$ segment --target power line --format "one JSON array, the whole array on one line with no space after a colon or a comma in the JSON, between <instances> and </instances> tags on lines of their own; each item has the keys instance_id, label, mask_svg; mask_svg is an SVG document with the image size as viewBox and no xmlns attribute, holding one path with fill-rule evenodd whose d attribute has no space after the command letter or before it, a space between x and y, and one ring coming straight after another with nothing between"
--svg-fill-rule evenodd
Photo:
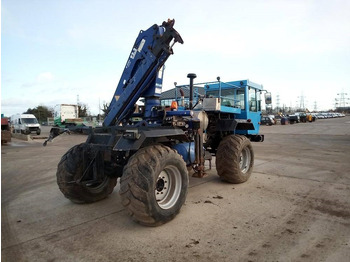
<instances>
[{"instance_id":1,"label":"power line","mask_svg":"<svg viewBox=\"0 0 350 262\"><path fill-rule=\"evenodd\" d=\"M336 109L338 107L347 107L349 103L348 101L350 100L350 99L346 97L348 94L344 92L344 91L343 89L341 93L337 93L337 96L340 98L335 98L335 105Z\"/></svg>"}]
</instances>

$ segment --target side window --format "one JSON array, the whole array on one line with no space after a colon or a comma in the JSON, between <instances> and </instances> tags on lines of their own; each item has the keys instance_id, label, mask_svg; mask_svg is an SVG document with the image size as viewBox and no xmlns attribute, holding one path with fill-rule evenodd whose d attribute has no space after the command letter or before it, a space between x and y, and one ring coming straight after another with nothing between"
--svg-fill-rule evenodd
<instances>
[{"instance_id":1,"label":"side window","mask_svg":"<svg viewBox=\"0 0 350 262\"><path fill-rule=\"evenodd\" d=\"M245 99L244 90L237 90L236 100L235 107L242 108L240 109L245 110Z\"/></svg>"},{"instance_id":2,"label":"side window","mask_svg":"<svg viewBox=\"0 0 350 262\"><path fill-rule=\"evenodd\" d=\"M252 112L257 112L257 103L256 94L256 90L252 88L250 88L249 93L249 110Z\"/></svg>"},{"instance_id":3,"label":"side window","mask_svg":"<svg viewBox=\"0 0 350 262\"><path fill-rule=\"evenodd\" d=\"M257 100L257 111L261 111L261 93L257 91L256 90Z\"/></svg>"},{"instance_id":4,"label":"side window","mask_svg":"<svg viewBox=\"0 0 350 262\"><path fill-rule=\"evenodd\" d=\"M224 89L221 91L222 105L230 107L234 107L235 105L235 96L234 89Z\"/></svg>"},{"instance_id":5,"label":"side window","mask_svg":"<svg viewBox=\"0 0 350 262\"><path fill-rule=\"evenodd\" d=\"M18 124L21 124L21 119L19 117L18 122Z\"/></svg>"}]
</instances>

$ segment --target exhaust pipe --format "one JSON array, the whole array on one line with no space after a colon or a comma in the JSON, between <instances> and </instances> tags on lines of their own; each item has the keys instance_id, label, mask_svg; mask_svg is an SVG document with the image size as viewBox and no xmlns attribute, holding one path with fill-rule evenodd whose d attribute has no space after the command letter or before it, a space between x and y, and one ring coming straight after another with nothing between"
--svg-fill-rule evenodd
<instances>
[{"instance_id":1,"label":"exhaust pipe","mask_svg":"<svg viewBox=\"0 0 350 262\"><path fill-rule=\"evenodd\" d=\"M190 108L188 109L192 110L193 108L193 79L197 77L196 74L192 73L190 73L186 76L189 78L190 78L190 97L189 101L190 99L189 104Z\"/></svg>"}]
</instances>

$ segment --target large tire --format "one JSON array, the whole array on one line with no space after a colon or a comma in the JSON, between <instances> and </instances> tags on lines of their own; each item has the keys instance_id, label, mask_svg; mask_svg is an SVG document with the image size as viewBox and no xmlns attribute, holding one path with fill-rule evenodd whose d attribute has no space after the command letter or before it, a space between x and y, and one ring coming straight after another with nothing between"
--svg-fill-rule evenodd
<instances>
[{"instance_id":1,"label":"large tire","mask_svg":"<svg viewBox=\"0 0 350 262\"><path fill-rule=\"evenodd\" d=\"M186 199L188 184L188 173L185 162L177 152L168 147L160 145L156 145L143 148L134 154L129 160L123 171L123 175L121 178L121 186L120 193L123 205L128 211L132 218L139 223L148 226L158 226L172 220L179 212Z\"/></svg>"},{"instance_id":2,"label":"large tire","mask_svg":"<svg viewBox=\"0 0 350 262\"><path fill-rule=\"evenodd\" d=\"M117 182L117 177L108 176L104 176L103 181L97 184L80 183L76 183L77 180L82 177L84 171L83 166L83 153L84 143L75 146L70 149L62 158L58 165L57 174L57 181L59 188L66 198L70 199L72 202L81 204L82 203L89 203L93 202L98 201L105 198L112 193L115 186Z\"/></svg>"},{"instance_id":3,"label":"large tire","mask_svg":"<svg viewBox=\"0 0 350 262\"><path fill-rule=\"evenodd\" d=\"M247 181L251 175L254 162L254 153L251 144L250 140L244 136L236 135L229 135L221 141L217 150L216 159L216 168L218 174L222 180L231 183L242 183Z\"/></svg>"}]
</instances>

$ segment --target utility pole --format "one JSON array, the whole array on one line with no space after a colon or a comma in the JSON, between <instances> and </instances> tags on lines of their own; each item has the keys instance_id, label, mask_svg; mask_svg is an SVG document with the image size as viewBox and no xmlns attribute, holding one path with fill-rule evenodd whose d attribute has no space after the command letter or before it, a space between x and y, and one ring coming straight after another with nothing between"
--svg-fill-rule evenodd
<instances>
[{"instance_id":1,"label":"utility pole","mask_svg":"<svg viewBox=\"0 0 350 262\"><path fill-rule=\"evenodd\" d=\"M338 108L343 108L348 107L346 106L350 103L348 102L350 99L345 96L349 95L346 93L345 94L343 89L341 93L337 93L337 96L339 96L339 98L336 98L335 101L335 107Z\"/></svg>"},{"instance_id":2,"label":"utility pole","mask_svg":"<svg viewBox=\"0 0 350 262\"><path fill-rule=\"evenodd\" d=\"M100 102L100 96L99 99L99 106L98 117L98 121L100 121L101 117L101 111L100 113L101 109Z\"/></svg>"},{"instance_id":3,"label":"utility pole","mask_svg":"<svg viewBox=\"0 0 350 262\"><path fill-rule=\"evenodd\" d=\"M299 107L301 110L305 110L305 105L303 92L302 92L300 97L298 97L299 99L299 104L300 102Z\"/></svg>"}]
</instances>

